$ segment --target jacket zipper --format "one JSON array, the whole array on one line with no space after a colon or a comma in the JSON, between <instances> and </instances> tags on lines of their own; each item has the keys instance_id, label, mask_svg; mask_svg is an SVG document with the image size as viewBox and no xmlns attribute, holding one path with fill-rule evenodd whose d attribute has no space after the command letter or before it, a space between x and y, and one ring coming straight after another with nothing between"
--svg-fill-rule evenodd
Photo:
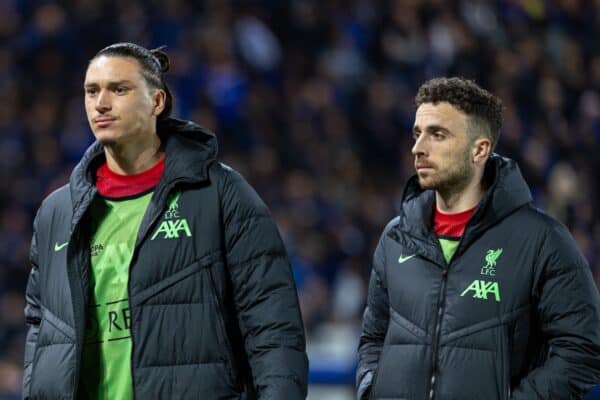
<instances>
[{"instance_id":1,"label":"jacket zipper","mask_svg":"<svg viewBox=\"0 0 600 400\"><path fill-rule=\"evenodd\" d=\"M85 333L86 315L86 295L81 268L91 268L90 262L89 245L82 245L82 230L82 219L88 211L96 196L97 192L95 188L91 188L78 205L78 209L82 209L77 219L73 221L69 235L69 243L65 263L67 270L67 278L69 285L77 281L77 287L71 287L71 295L73 306L73 313L75 333L75 354L76 360L74 368L74 380L72 394L72 400L77 399L81 369L81 365L83 354L83 342ZM77 322L79 314L83 317L80 320L84 327L79 327ZM88 240L92 240L88 230L83 235ZM74 256L78 257L73 267L72 265Z\"/></svg>"},{"instance_id":2,"label":"jacket zipper","mask_svg":"<svg viewBox=\"0 0 600 400\"><path fill-rule=\"evenodd\" d=\"M435 398L435 389L437 377L438 350L441 333L441 321L443 317L446 293L447 276L449 269L449 263L442 265L440 262L430 258L430 260L442 269L442 279L438 299L434 328L434 334L432 346L432 358L431 356L432 364L430 378L429 392L427 394L427 399L432 400ZM396 233L391 238L400 244L403 245ZM462 244L462 237L460 242ZM373 388L374 382L371 387Z\"/></svg>"},{"instance_id":3,"label":"jacket zipper","mask_svg":"<svg viewBox=\"0 0 600 400\"><path fill-rule=\"evenodd\" d=\"M79 267L69 268L69 263L68 252L67 255L67 262L68 274L72 276L72 280L76 280L78 282L78 286L77 290L72 291L75 322L78 315L83 315L82 322L84 325L82 329L76 329L75 336L75 352L77 359L75 366L73 393L73 399L77 399L81 369L81 365L83 354L83 335L79 335L81 330L82 334L85 330L86 313L85 294L83 279L80 267L84 265L79 263ZM71 241L75 247L78 245L80 241ZM79 229L75 229L72 233L79 232ZM71 235L71 237L78 237L81 235ZM76 250L80 251L77 247Z\"/></svg>"},{"instance_id":4,"label":"jacket zipper","mask_svg":"<svg viewBox=\"0 0 600 400\"><path fill-rule=\"evenodd\" d=\"M135 348L134 331L133 327L134 323L134 318L132 318L130 322L130 336L131 344L130 365L131 382L132 388L132 400L136 399L135 379L134 376L133 353ZM132 312L131 308L131 304L129 301L131 299L130 284L130 274L129 272L128 281L128 299L130 309L130 313ZM133 254L132 256L132 262L133 260ZM136 252L134 249L134 253Z\"/></svg>"},{"instance_id":5,"label":"jacket zipper","mask_svg":"<svg viewBox=\"0 0 600 400\"><path fill-rule=\"evenodd\" d=\"M505 350L504 359L504 368L505 382L502 383L506 385L506 399L510 399L511 395L511 361L512 337L511 329L509 329L510 325L508 325L505 334L506 341L507 347Z\"/></svg>"},{"instance_id":6,"label":"jacket zipper","mask_svg":"<svg viewBox=\"0 0 600 400\"><path fill-rule=\"evenodd\" d=\"M438 368L439 350L439 343L441 335L441 322L444 311L446 292L447 277L450 265L456 258L457 255L463 244L466 231L471 223L471 219L465 228L465 232L461 237L457 248L451 258L446 264L442 266L442 283L438 300L438 304L436 318L434 328L434 339L432 347L432 369L430 381L430 388L428 396L428 400L434 400Z\"/></svg>"},{"instance_id":7,"label":"jacket zipper","mask_svg":"<svg viewBox=\"0 0 600 400\"><path fill-rule=\"evenodd\" d=\"M138 234L129 267L130 270L136 259L142 242L150 231L151 227L155 225L158 220L163 213L164 209L164 204L163 206L155 212L150 222L144 227L140 226L138 230ZM130 329L131 350L130 361L130 369L132 389L132 400L136 400L136 386L135 381L133 356L135 349L135 344L134 325L135 319L132 314ZM186 179L174 179L165 190L166 194L162 203L167 203L168 196L178 183L190 181ZM128 299L131 299L131 272L129 272L127 285ZM129 302L130 311L133 315L133 310ZM143 229L143 235L139 236L139 234Z\"/></svg>"},{"instance_id":8,"label":"jacket zipper","mask_svg":"<svg viewBox=\"0 0 600 400\"><path fill-rule=\"evenodd\" d=\"M439 297L438 298L438 305L434 328L434 338L432 346L432 368L430 376L430 388L428 396L428 400L433 400L435 395L435 388L437 376L438 350L441 333L441 320L443 316L446 292L446 286L448 271L448 267L443 267L442 272L442 279Z\"/></svg>"}]
</instances>

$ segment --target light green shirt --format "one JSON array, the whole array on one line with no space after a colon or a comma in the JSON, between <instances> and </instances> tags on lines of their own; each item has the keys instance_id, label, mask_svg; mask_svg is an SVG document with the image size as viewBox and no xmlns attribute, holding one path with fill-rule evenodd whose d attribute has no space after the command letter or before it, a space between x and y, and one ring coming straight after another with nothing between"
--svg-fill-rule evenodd
<instances>
[{"instance_id":1,"label":"light green shirt","mask_svg":"<svg viewBox=\"0 0 600 400\"><path fill-rule=\"evenodd\" d=\"M445 260L449 264L451 260L457 249L460 242L460 238L453 239L446 237L445 238L439 237L438 239L440 243Z\"/></svg>"},{"instance_id":2,"label":"light green shirt","mask_svg":"<svg viewBox=\"0 0 600 400\"><path fill-rule=\"evenodd\" d=\"M131 322L128 298L128 285L130 264L140 224L152 195L149 193L132 199L118 200L99 199L92 207L92 216L95 226L91 244L90 299L87 315L79 392L79 399L92 400L123 400L132 399L131 353L132 345L130 333Z\"/></svg>"}]
</instances>

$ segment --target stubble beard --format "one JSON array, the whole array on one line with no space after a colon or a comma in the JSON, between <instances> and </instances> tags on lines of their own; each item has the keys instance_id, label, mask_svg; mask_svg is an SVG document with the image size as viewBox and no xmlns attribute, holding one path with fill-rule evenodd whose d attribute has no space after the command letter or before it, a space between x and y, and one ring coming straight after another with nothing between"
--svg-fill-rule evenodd
<instances>
[{"instance_id":1,"label":"stubble beard","mask_svg":"<svg viewBox=\"0 0 600 400\"><path fill-rule=\"evenodd\" d=\"M435 174L425 179L419 177L419 184L423 190L435 190L444 197L459 193L465 190L471 181L475 173L474 168L470 161L470 151L467 147L458 159L450 163L446 169L440 170L436 168Z\"/></svg>"},{"instance_id":2,"label":"stubble beard","mask_svg":"<svg viewBox=\"0 0 600 400\"><path fill-rule=\"evenodd\" d=\"M104 147L112 148L116 146L117 145L117 141L111 138L100 138L102 139L98 139L98 142Z\"/></svg>"},{"instance_id":3,"label":"stubble beard","mask_svg":"<svg viewBox=\"0 0 600 400\"><path fill-rule=\"evenodd\" d=\"M116 145L117 143L117 139L116 141L112 134L110 135L103 135L102 133L102 129L98 128L97 129L99 130L94 130L94 128L92 125L92 130L95 138L102 146L107 147L112 147Z\"/></svg>"}]
</instances>

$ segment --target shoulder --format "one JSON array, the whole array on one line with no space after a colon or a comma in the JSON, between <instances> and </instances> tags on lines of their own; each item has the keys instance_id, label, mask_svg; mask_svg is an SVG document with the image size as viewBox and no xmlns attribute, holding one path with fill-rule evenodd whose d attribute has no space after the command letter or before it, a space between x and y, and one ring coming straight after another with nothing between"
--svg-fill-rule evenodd
<instances>
[{"instance_id":1,"label":"shoulder","mask_svg":"<svg viewBox=\"0 0 600 400\"><path fill-rule=\"evenodd\" d=\"M385 281L386 271L386 259L388 255L388 251L389 245L385 243L389 240L389 236L390 232L397 228L400 221L400 217L395 217L388 222L383 230L373 254L373 270L377 275L380 280Z\"/></svg>"},{"instance_id":2,"label":"shoulder","mask_svg":"<svg viewBox=\"0 0 600 400\"><path fill-rule=\"evenodd\" d=\"M70 215L72 212L72 202L70 190L70 185L66 184L52 192L44 198L38 210L37 219L43 220L58 214Z\"/></svg>"},{"instance_id":3,"label":"shoulder","mask_svg":"<svg viewBox=\"0 0 600 400\"><path fill-rule=\"evenodd\" d=\"M209 172L212 183L216 185L221 201L225 209L241 211L246 210L260 210L266 212L266 206L260 197L257 193L241 174L231 167L223 163L216 162L211 165Z\"/></svg>"},{"instance_id":4,"label":"shoulder","mask_svg":"<svg viewBox=\"0 0 600 400\"><path fill-rule=\"evenodd\" d=\"M392 219L388 222L383 230L381 235L379 241L376 252L381 252L384 250L386 239L388 239L390 235L394 230L399 229L401 217L397 216Z\"/></svg>"},{"instance_id":5,"label":"shoulder","mask_svg":"<svg viewBox=\"0 0 600 400\"><path fill-rule=\"evenodd\" d=\"M209 174L212 182L219 186L228 185L235 185L241 183L246 183L246 182L242 175L237 171L233 168L228 165L221 162L212 162L209 168Z\"/></svg>"},{"instance_id":6,"label":"shoulder","mask_svg":"<svg viewBox=\"0 0 600 400\"><path fill-rule=\"evenodd\" d=\"M30 250L30 259L38 259L38 247L43 247L48 248L50 237L56 236L62 239L66 238L72 217L72 203L69 185L64 185L51 193L43 200L37 212L33 225L33 233L34 233Z\"/></svg>"},{"instance_id":7,"label":"shoulder","mask_svg":"<svg viewBox=\"0 0 600 400\"><path fill-rule=\"evenodd\" d=\"M530 233L540 236L546 240L563 240L571 237L570 233L567 227L562 223L542 210L530 204L523 207L515 213L515 224L518 223L518 225L525 229L530 230Z\"/></svg>"},{"instance_id":8,"label":"shoulder","mask_svg":"<svg viewBox=\"0 0 600 400\"><path fill-rule=\"evenodd\" d=\"M386 225L383 230L379 240L379 246L383 245L387 239L391 239L396 238L396 240L400 234L401 236L401 231L406 230L407 225L405 216L400 215L395 217L388 221Z\"/></svg>"},{"instance_id":9,"label":"shoulder","mask_svg":"<svg viewBox=\"0 0 600 400\"><path fill-rule=\"evenodd\" d=\"M548 264L563 267L572 266L570 267L588 268L586 259L578 248L576 242L566 226L562 223L542 210L534 207L530 205L522 209L517 212L519 227L529 230L530 235L537 238L539 245L538 261L542 264Z\"/></svg>"},{"instance_id":10,"label":"shoulder","mask_svg":"<svg viewBox=\"0 0 600 400\"><path fill-rule=\"evenodd\" d=\"M391 230L400 226L400 216L395 216L397 217L392 218L386 225L383 231L382 235L384 236L391 231Z\"/></svg>"}]
</instances>

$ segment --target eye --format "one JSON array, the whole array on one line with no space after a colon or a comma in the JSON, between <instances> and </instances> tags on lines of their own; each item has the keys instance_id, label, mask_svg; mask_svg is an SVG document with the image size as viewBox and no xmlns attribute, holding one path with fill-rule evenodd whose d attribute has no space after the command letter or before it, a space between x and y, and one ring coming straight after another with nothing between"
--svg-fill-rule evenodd
<instances>
[{"instance_id":1,"label":"eye","mask_svg":"<svg viewBox=\"0 0 600 400\"><path fill-rule=\"evenodd\" d=\"M416 141L420 135L420 132L413 131L412 136L413 140L415 140Z\"/></svg>"},{"instance_id":2,"label":"eye","mask_svg":"<svg viewBox=\"0 0 600 400\"><path fill-rule=\"evenodd\" d=\"M432 134L433 137L437 140L441 140L445 138L445 135L440 131L434 131Z\"/></svg>"},{"instance_id":3,"label":"eye","mask_svg":"<svg viewBox=\"0 0 600 400\"><path fill-rule=\"evenodd\" d=\"M91 96L95 95L97 92L97 88L93 88L89 87L91 88L86 88L85 91L86 95Z\"/></svg>"},{"instance_id":4,"label":"eye","mask_svg":"<svg viewBox=\"0 0 600 400\"><path fill-rule=\"evenodd\" d=\"M124 86L118 86L115 88L115 92L118 96L119 95L125 94L128 90L128 88Z\"/></svg>"}]
</instances>

